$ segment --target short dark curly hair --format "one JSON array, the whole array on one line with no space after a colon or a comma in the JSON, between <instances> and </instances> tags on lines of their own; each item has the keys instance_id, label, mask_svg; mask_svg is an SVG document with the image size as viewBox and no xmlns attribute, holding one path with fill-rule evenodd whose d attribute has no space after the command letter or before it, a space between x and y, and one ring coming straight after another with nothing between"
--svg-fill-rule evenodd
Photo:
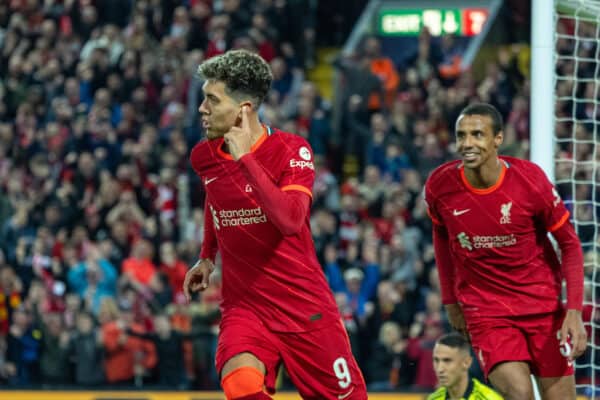
<instances>
[{"instance_id":1,"label":"short dark curly hair","mask_svg":"<svg viewBox=\"0 0 600 400\"><path fill-rule=\"evenodd\" d=\"M496 135L501 131L503 131L503 121L502 116L498 110L492 105L487 103L474 103L467 106L461 111L460 116L464 115L468 116L479 115L483 116L487 116L491 119L492 123L492 127L494 135Z\"/></svg>"},{"instance_id":2,"label":"short dark curly hair","mask_svg":"<svg viewBox=\"0 0 600 400\"><path fill-rule=\"evenodd\" d=\"M235 99L240 101L247 100L251 100L255 106L260 105L267 95L270 89L273 77L270 67L266 61L257 54L244 50L232 50L223 54L211 58L203 62L198 68L198 73L202 79L209 80L220 81L225 84L225 89L227 94Z\"/></svg>"}]
</instances>

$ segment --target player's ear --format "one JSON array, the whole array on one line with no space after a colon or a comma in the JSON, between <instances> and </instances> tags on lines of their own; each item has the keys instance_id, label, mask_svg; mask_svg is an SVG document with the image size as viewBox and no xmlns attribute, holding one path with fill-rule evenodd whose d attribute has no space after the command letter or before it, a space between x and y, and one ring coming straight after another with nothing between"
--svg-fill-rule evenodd
<instances>
[{"instance_id":1,"label":"player's ear","mask_svg":"<svg viewBox=\"0 0 600 400\"><path fill-rule=\"evenodd\" d=\"M240 103L239 102L239 107L240 117L244 107L247 107L247 111L249 112L255 110L251 101L244 101Z\"/></svg>"},{"instance_id":2,"label":"player's ear","mask_svg":"<svg viewBox=\"0 0 600 400\"><path fill-rule=\"evenodd\" d=\"M466 355L465 356L463 359L463 367L466 369L464 370L469 370L471 366L473 360L470 354Z\"/></svg>"},{"instance_id":3,"label":"player's ear","mask_svg":"<svg viewBox=\"0 0 600 400\"><path fill-rule=\"evenodd\" d=\"M239 109L238 114L236 119L236 123L235 125L239 127L240 126L243 119L243 113L244 107L247 107L246 111L249 113L253 111L254 109L253 105L251 101L244 101L239 103Z\"/></svg>"},{"instance_id":4,"label":"player's ear","mask_svg":"<svg viewBox=\"0 0 600 400\"><path fill-rule=\"evenodd\" d=\"M496 133L494 138L495 146L497 149L503 142L504 137L504 133L502 130Z\"/></svg>"}]
</instances>

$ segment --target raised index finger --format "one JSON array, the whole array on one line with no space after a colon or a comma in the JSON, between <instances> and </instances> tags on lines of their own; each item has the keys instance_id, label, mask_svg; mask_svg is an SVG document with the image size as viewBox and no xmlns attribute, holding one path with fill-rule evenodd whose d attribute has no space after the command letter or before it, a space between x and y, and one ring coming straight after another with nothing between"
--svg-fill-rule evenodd
<instances>
[{"instance_id":1,"label":"raised index finger","mask_svg":"<svg viewBox=\"0 0 600 400\"><path fill-rule=\"evenodd\" d=\"M248 116L250 109L249 111L250 106L245 105L243 106L242 107L242 111L241 120L242 118L241 124L241 128L245 131L250 131L250 127L249 116Z\"/></svg>"}]
</instances>

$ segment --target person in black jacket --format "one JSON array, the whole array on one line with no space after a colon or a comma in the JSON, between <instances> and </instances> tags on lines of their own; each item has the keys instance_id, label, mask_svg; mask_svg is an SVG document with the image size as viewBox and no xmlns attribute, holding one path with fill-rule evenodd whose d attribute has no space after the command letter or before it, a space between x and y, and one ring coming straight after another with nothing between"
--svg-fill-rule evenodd
<instances>
[{"instance_id":1,"label":"person in black jacket","mask_svg":"<svg viewBox=\"0 0 600 400\"><path fill-rule=\"evenodd\" d=\"M104 349L101 334L101 330L94 330L95 326L95 322L93 316L87 312L83 311L77 315L76 326L76 330L71 338L69 348L70 358L74 365L74 379L76 384L81 385L90 386L99 385L105 382L104 370L102 366L104 355Z\"/></svg>"},{"instance_id":2,"label":"person in black jacket","mask_svg":"<svg viewBox=\"0 0 600 400\"><path fill-rule=\"evenodd\" d=\"M184 333L172 329L168 316L160 314L154 317L154 333L141 334L128 330L126 334L149 340L155 344L158 361L157 370L158 368L159 385L172 388L175 387L180 390L188 388L189 383L186 374L184 359L184 351L183 346L184 340L191 339L204 333Z\"/></svg>"},{"instance_id":3,"label":"person in black jacket","mask_svg":"<svg viewBox=\"0 0 600 400\"><path fill-rule=\"evenodd\" d=\"M367 363L368 378L368 389L371 391L381 391L385 392L394 390L400 386L407 384L406 378L408 375L406 372L408 362L406 354L407 342L402 336L402 331L399 324L393 321L387 321L382 324L379 333L379 339L374 345Z\"/></svg>"}]
</instances>

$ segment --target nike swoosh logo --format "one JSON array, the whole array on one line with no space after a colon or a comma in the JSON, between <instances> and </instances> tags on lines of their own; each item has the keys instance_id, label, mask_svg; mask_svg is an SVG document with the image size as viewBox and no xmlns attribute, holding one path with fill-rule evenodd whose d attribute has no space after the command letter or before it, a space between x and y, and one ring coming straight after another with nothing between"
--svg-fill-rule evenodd
<instances>
[{"instance_id":1,"label":"nike swoosh logo","mask_svg":"<svg viewBox=\"0 0 600 400\"><path fill-rule=\"evenodd\" d=\"M454 209L453 211L453 215L455 216L459 216L466 213L470 211L470 209L460 210L458 210Z\"/></svg>"},{"instance_id":2,"label":"nike swoosh logo","mask_svg":"<svg viewBox=\"0 0 600 400\"><path fill-rule=\"evenodd\" d=\"M217 179L217 177L214 177L210 179L205 179L204 184L207 185Z\"/></svg>"},{"instance_id":3,"label":"nike swoosh logo","mask_svg":"<svg viewBox=\"0 0 600 400\"><path fill-rule=\"evenodd\" d=\"M344 394L338 395L338 399L341 400L342 400L348 397L353 392L354 388L353 387L350 391Z\"/></svg>"}]
</instances>

